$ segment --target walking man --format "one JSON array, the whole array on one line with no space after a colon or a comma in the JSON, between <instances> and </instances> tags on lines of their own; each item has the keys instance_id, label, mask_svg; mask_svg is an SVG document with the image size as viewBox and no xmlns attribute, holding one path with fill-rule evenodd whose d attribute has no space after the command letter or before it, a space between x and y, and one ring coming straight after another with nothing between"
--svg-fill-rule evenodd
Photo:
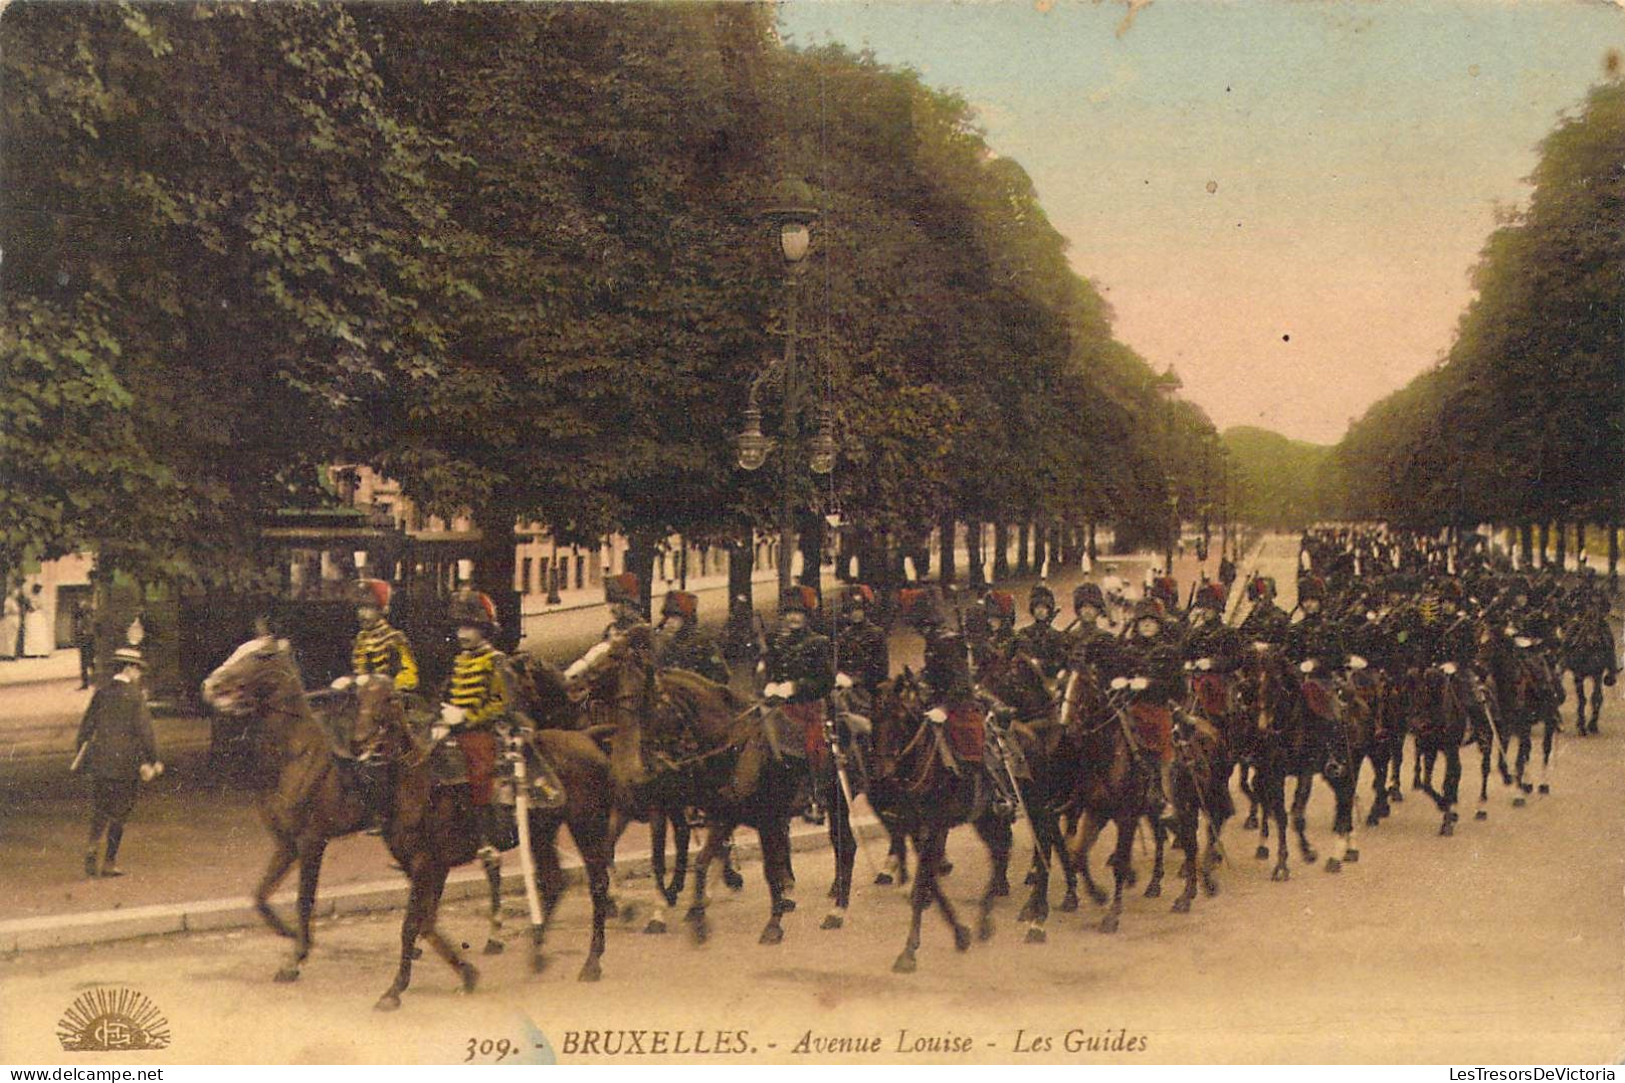
<instances>
[{"instance_id":1,"label":"walking man","mask_svg":"<svg viewBox=\"0 0 1625 1083\"><path fill-rule=\"evenodd\" d=\"M132 811L140 781L149 781L162 772L141 679L144 660L138 650L127 646L114 653L115 676L95 693L75 739L79 752L71 769L85 773L93 782L92 814L83 867L88 878L98 875L98 852L104 832L106 837L105 860L100 863L99 874L104 877L121 876L116 860L126 821Z\"/></svg>"}]
</instances>

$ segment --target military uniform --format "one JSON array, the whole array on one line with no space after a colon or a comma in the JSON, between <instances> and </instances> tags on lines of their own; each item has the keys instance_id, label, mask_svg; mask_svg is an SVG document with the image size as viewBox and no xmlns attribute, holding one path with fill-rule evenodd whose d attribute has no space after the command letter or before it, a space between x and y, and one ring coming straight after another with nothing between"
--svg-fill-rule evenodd
<instances>
[{"instance_id":1,"label":"military uniform","mask_svg":"<svg viewBox=\"0 0 1625 1083\"><path fill-rule=\"evenodd\" d=\"M1156 764L1160 800L1166 807L1172 808L1173 709L1185 696L1180 643L1166 632L1160 602L1148 598L1137 606L1129 636L1119 643L1109 677L1130 680L1145 678L1147 687L1128 690L1128 713L1137 752ZM1149 618L1158 621L1157 633L1148 637L1139 632L1139 622Z\"/></svg>"},{"instance_id":2,"label":"military uniform","mask_svg":"<svg viewBox=\"0 0 1625 1083\"><path fill-rule=\"evenodd\" d=\"M1066 636L1052 625L1056 611L1054 595L1045 585L1034 586L1029 598L1029 611L1034 617L1034 622L1016 632L1012 646L1013 652L1024 655L1038 663L1046 678L1054 679L1065 666L1068 654ZM1042 608L1047 610L1041 618L1038 611Z\"/></svg>"},{"instance_id":3,"label":"military uniform","mask_svg":"<svg viewBox=\"0 0 1625 1083\"><path fill-rule=\"evenodd\" d=\"M873 594L867 586L859 584L848 588L842 605L847 617L836 638L837 669L851 678L855 687L871 698L889 675L889 641L885 631L867 618L873 607Z\"/></svg>"},{"instance_id":4,"label":"military uniform","mask_svg":"<svg viewBox=\"0 0 1625 1083\"><path fill-rule=\"evenodd\" d=\"M680 669L695 673L715 683L726 685L731 680L728 666L714 640L699 627L697 621L697 598L689 592L673 591L668 593L663 608L663 618L676 618L681 622L677 630L663 635L657 640L655 661L658 668Z\"/></svg>"},{"instance_id":5,"label":"military uniform","mask_svg":"<svg viewBox=\"0 0 1625 1083\"><path fill-rule=\"evenodd\" d=\"M357 675L382 675L391 678L397 691L403 693L417 690L419 683L418 665L404 633L390 625L386 618L390 597L389 585L381 580L368 579L357 582L357 609L374 611L377 615L369 619L364 617L352 648L352 672Z\"/></svg>"},{"instance_id":6,"label":"military uniform","mask_svg":"<svg viewBox=\"0 0 1625 1083\"><path fill-rule=\"evenodd\" d=\"M1273 580L1259 575L1247 586L1247 595L1253 602L1253 607L1240 626L1242 636L1255 640L1275 643L1281 640L1290 622L1289 616L1274 603L1275 589Z\"/></svg>"}]
</instances>

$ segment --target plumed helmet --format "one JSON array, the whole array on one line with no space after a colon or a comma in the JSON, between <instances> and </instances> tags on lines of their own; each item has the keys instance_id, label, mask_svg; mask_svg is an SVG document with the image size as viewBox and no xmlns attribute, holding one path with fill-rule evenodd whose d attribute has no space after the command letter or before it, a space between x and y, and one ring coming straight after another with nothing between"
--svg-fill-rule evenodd
<instances>
[{"instance_id":1,"label":"plumed helmet","mask_svg":"<svg viewBox=\"0 0 1625 1083\"><path fill-rule=\"evenodd\" d=\"M875 595L873 589L865 584L858 583L848 585L843 592L842 603L843 611L850 611L860 609L873 609L875 602Z\"/></svg>"},{"instance_id":2,"label":"plumed helmet","mask_svg":"<svg viewBox=\"0 0 1625 1083\"><path fill-rule=\"evenodd\" d=\"M1047 584L1040 583L1033 586L1029 594L1028 608L1031 615L1041 605L1047 606L1052 615L1056 610L1056 600L1053 592Z\"/></svg>"},{"instance_id":3,"label":"plumed helmet","mask_svg":"<svg viewBox=\"0 0 1625 1083\"><path fill-rule=\"evenodd\" d=\"M994 590L988 592L983 601L987 614L991 618L1001 618L1007 620L1014 621L1016 610L1014 597L1010 592L1001 590Z\"/></svg>"},{"instance_id":4,"label":"plumed helmet","mask_svg":"<svg viewBox=\"0 0 1625 1083\"><path fill-rule=\"evenodd\" d=\"M638 605L640 601L640 582L635 572L624 572L616 575L606 575L603 580L605 599L608 604Z\"/></svg>"},{"instance_id":5,"label":"plumed helmet","mask_svg":"<svg viewBox=\"0 0 1625 1083\"><path fill-rule=\"evenodd\" d=\"M1312 599L1324 602L1326 595L1326 582L1319 576L1310 575L1300 578L1298 585L1298 598L1300 602Z\"/></svg>"},{"instance_id":6,"label":"plumed helmet","mask_svg":"<svg viewBox=\"0 0 1625 1083\"><path fill-rule=\"evenodd\" d=\"M905 588L899 592L898 599L899 612L908 624L918 630L923 630L940 627L946 623L940 595L934 587Z\"/></svg>"},{"instance_id":7,"label":"plumed helmet","mask_svg":"<svg viewBox=\"0 0 1625 1083\"><path fill-rule=\"evenodd\" d=\"M1133 612L1133 619L1137 621L1144 619L1154 619L1160 622L1166 619L1166 611L1162 603L1158 598L1150 597L1140 600L1135 606Z\"/></svg>"},{"instance_id":8,"label":"plumed helmet","mask_svg":"<svg viewBox=\"0 0 1625 1083\"><path fill-rule=\"evenodd\" d=\"M1072 599L1073 608L1075 612L1080 610L1086 605L1091 605L1100 610L1104 611L1106 607L1104 596L1099 584L1090 581L1077 584L1073 592Z\"/></svg>"},{"instance_id":9,"label":"plumed helmet","mask_svg":"<svg viewBox=\"0 0 1625 1083\"><path fill-rule=\"evenodd\" d=\"M1195 607L1221 611L1225 608L1226 594L1223 585L1215 582L1210 582L1203 585L1197 592L1194 603Z\"/></svg>"},{"instance_id":10,"label":"plumed helmet","mask_svg":"<svg viewBox=\"0 0 1625 1083\"><path fill-rule=\"evenodd\" d=\"M388 610L391 598L391 585L382 579L364 578L357 581L352 587L352 598L357 608L371 607L382 613Z\"/></svg>"},{"instance_id":11,"label":"plumed helmet","mask_svg":"<svg viewBox=\"0 0 1625 1083\"><path fill-rule=\"evenodd\" d=\"M779 612L783 614L793 612L800 612L809 615L818 609L817 591L809 585L795 585L784 591L779 600Z\"/></svg>"},{"instance_id":12,"label":"plumed helmet","mask_svg":"<svg viewBox=\"0 0 1625 1083\"><path fill-rule=\"evenodd\" d=\"M697 615L697 596L690 592L678 590L671 590L666 593L662 608L662 615L667 617L678 616L693 621Z\"/></svg>"},{"instance_id":13,"label":"plumed helmet","mask_svg":"<svg viewBox=\"0 0 1625 1083\"><path fill-rule=\"evenodd\" d=\"M496 608L491 598L484 593L465 588L453 595L449 605L449 616L458 626L471 625L481 627L488 632L497 626Z\"/></svg>"},{"instance_id":14,"label":"plumed helmet","mask_svg":"<svg viewBox=\"0 0 1625 1083\"><path fill-rule=\"evenodd\" d=\"M147 663L141 652L136 647L126 646L117 649L112 656L115 664L127 664L145 668Z\"/></svg>"},{"instance_id":15,"label":"plumed helmet","mask_svg":"<svg viewBox=\"0 0 1625 1083\"><path fill-rule=\"evenodd\" d=\"M1179 603L1179 589L1177 579L1171 576L1159 576L1152 581L1149 596L1160 601L1166 607L1177 607Z\"/></svg>"}]
</instances>

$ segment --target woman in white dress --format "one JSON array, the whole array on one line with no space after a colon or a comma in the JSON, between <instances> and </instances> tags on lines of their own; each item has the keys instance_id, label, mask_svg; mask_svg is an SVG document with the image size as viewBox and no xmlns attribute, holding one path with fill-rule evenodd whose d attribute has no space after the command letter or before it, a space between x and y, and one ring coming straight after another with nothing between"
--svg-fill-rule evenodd
<instances>
[{"instance_id":1,"label":"woman in white dress","mask_svg":"<svg viewBox=\"0 0 1625 1083\"><path fill-rule=\"evenodd\" d=\"M7 591L3 601L3 610L0 610L0 659L12 659L16 657L22 627L18 599L14 593Z\"/></svg>"},{"instance_id":2,"label":"woman in white dress","mask_svg":"<svg viewBox=\"0 0 1625 1083\"><path fill-rule=\"evenodd\" d=\"M35 584L31 589L29 600L31 606L24 616L23 623L24 638L23 657L46 657L52 653L55 645L41 584Z\"/></svg>"}]
</instances>

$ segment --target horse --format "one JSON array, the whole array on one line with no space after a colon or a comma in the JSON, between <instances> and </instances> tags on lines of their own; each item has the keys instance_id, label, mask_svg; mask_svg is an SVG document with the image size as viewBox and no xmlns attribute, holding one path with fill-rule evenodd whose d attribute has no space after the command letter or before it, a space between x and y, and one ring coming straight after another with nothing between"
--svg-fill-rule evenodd
<instances>
[{"instance_id":1,"label":"horse","mask_svg":"<svg viewBox=\"0 0 1625 1083\"><path fill-rule=\"evenodd\" d=\"M1086 666L1070 674L1063 697L1062 720L1077 751L1067 806L1082 813L1070 840L1070 858L1096 902L1106 901L1089 872L1088 852L1107 822L1116 825L1116 846L1109 861L1114 877L1114 890L1099 929L1109 934L1119 930L1123 888L1133 882L1130 853L1139 819L1158 815L1152 795L1160 780L1160 767L1146 751L1125 689L1102 690L1095 668ZM1214 769L1222 755L1219 734L1208 723L1182 713L1174 733L1174 793L1163 796L1171 803L1177 843L1187 856L1181 871L1186 886L1171 908L1177 913L1188 913L1197 892L1198 875L1208 895L1218 894L1218 883L1211 873L1217 862L1217 829L1212 834L1208 852L1199 859L1199 815L1204 809L1221 825L1231 812L1227 778ZM1145 896L1158 897L1161 891L1161 846Z\"/></svg>"},{"instance_id":2,"label":"horse","mask_svg":"<svg viewBox=\"0 0 1625 1083\"><path fill-rule=\"evenodd\" d=\"M1522 807L1535 786L1525 781L1525 772L1532 753L1533 727L1537 721L1544 724L1541 793L1550 793L1548 771L1555 734L1560 724L1558 700L1553 692L1554 678L1536 640L1518 634L1510 626L1500 629L1487 629L1487 641L1482 644L1496 693L1495 714L1500 741L1498 765L1503 781L1519 791L1513 802L1515 807ZM1515 740L1517 745L1513 770L1509 772L1506 760L1507 749Z\"/></svg>"},{"instance_id":3,"label":"horse","mask_svg":"<svg viewBox=\"0 0 1625 1083\"><path fill-rule=\"evenodd\" d=\"M1451 671L1444 668L1455 663L1423 666L1411 674L1406 704L1409 714L1408 723L1416 744L1416 760L1413 786L1433 799L1442 816L1439 834L1448 838L1454 834L1459 815L1456 808L1462 771L1460 749L1476 739L1467 707L1462 701ZM1436 758L1442 754L1446 764L1442 791L1434 788L1432 778Z\"/></svg>"},{"instance_id":4,"label":"horse","mask_svg":"<svg viewBox=\"0 0 1625 1083\"><path fill-rule=\"evenodd\" d=\"M1582 607L1563 632L1563 667L1570 671L1577 701L1577 734L1582 737L1597 734L1604 685L1613 685L1615 677L1614 642L1605 605L1593 604ZM1589 698L1590 714L1587 718L1588 696L1586 686L1588 680L1591 686Z\"/></svg>"},{"instance_id":5,"label":"horse","mask_svg":"<svg viewBox=\"0 0 1625 1083\"><path fill-rule=\"evenodd\" d=\"M1306 811L1315 775L1321 775L1332 789L1335 801L1333 828L1338 850L1326 858L1325 871L1339 873L1345 863L1359 861L1353 818L1354 800L1361 760L1355 753L1368 743L1361 729L1370 719L1341 709L1328 685L1292 666L1282 650L1272 647L1260 652L1259 728L1264 734L1264 751L1258 783L1266 813L1261 822L1261 841L1255 855L1261 860L1269 859L1269 821L1274 819L1277 834L1276 863L1270 876L1275 882L1289 880L1285 786L1287 777L1296 777L1290 818L1304 863L1314 864L1319 856L1306 835Z\"/></svg>"},{"instance_id":6,"label":"horse","mask_svg":"<svg viewBox=\"0 0 1625 1083\"><path fill-rule=\"evenodd\" d=\"M658 671L653 663L652 633L642 625L613 633L565 670L574 697L598 705L613 725L610 760L615 805L621 818L652 808L677 809L695 806L704 812L711 829L694 867L694 895L686 919L697 943L709 939L706 882L710 864L720 856L738 825L754 827L760 836L764 871L771 897L770 914L758 942L775 945L783 940L782 916L796 908L785 892L789 882L790 821L797 812L806 769L773 754L760 704L748 704L728 688L682 670Z\"/></svg>"},{"instance_id":7,"label":"horse","mask_svg":"<svg viewBox=\"0 0 1625 1083\"><path fill-rule=\"evenodd\" d=\"M966 952L972 943L971 931L959 922L955 910L940 888L940 867L952 826L970 822L990 852L992 871L980 902L978 936L989 940L994 930L991 915L998 884L1006 881L1011 842L1010 825L992 807L994 785L981 764L963 763L952 753L947 737L925 713L922 686L906 666L902 674L882 684L875 698L873 726L874 765L870 780L869 802L889 830L913 840L918 857L911 899L911 924L904 948L892 965L895 973L912 973L917 970L923 912L934 900L953 931L955 949Z\"/></svg>"}]
</instances>

